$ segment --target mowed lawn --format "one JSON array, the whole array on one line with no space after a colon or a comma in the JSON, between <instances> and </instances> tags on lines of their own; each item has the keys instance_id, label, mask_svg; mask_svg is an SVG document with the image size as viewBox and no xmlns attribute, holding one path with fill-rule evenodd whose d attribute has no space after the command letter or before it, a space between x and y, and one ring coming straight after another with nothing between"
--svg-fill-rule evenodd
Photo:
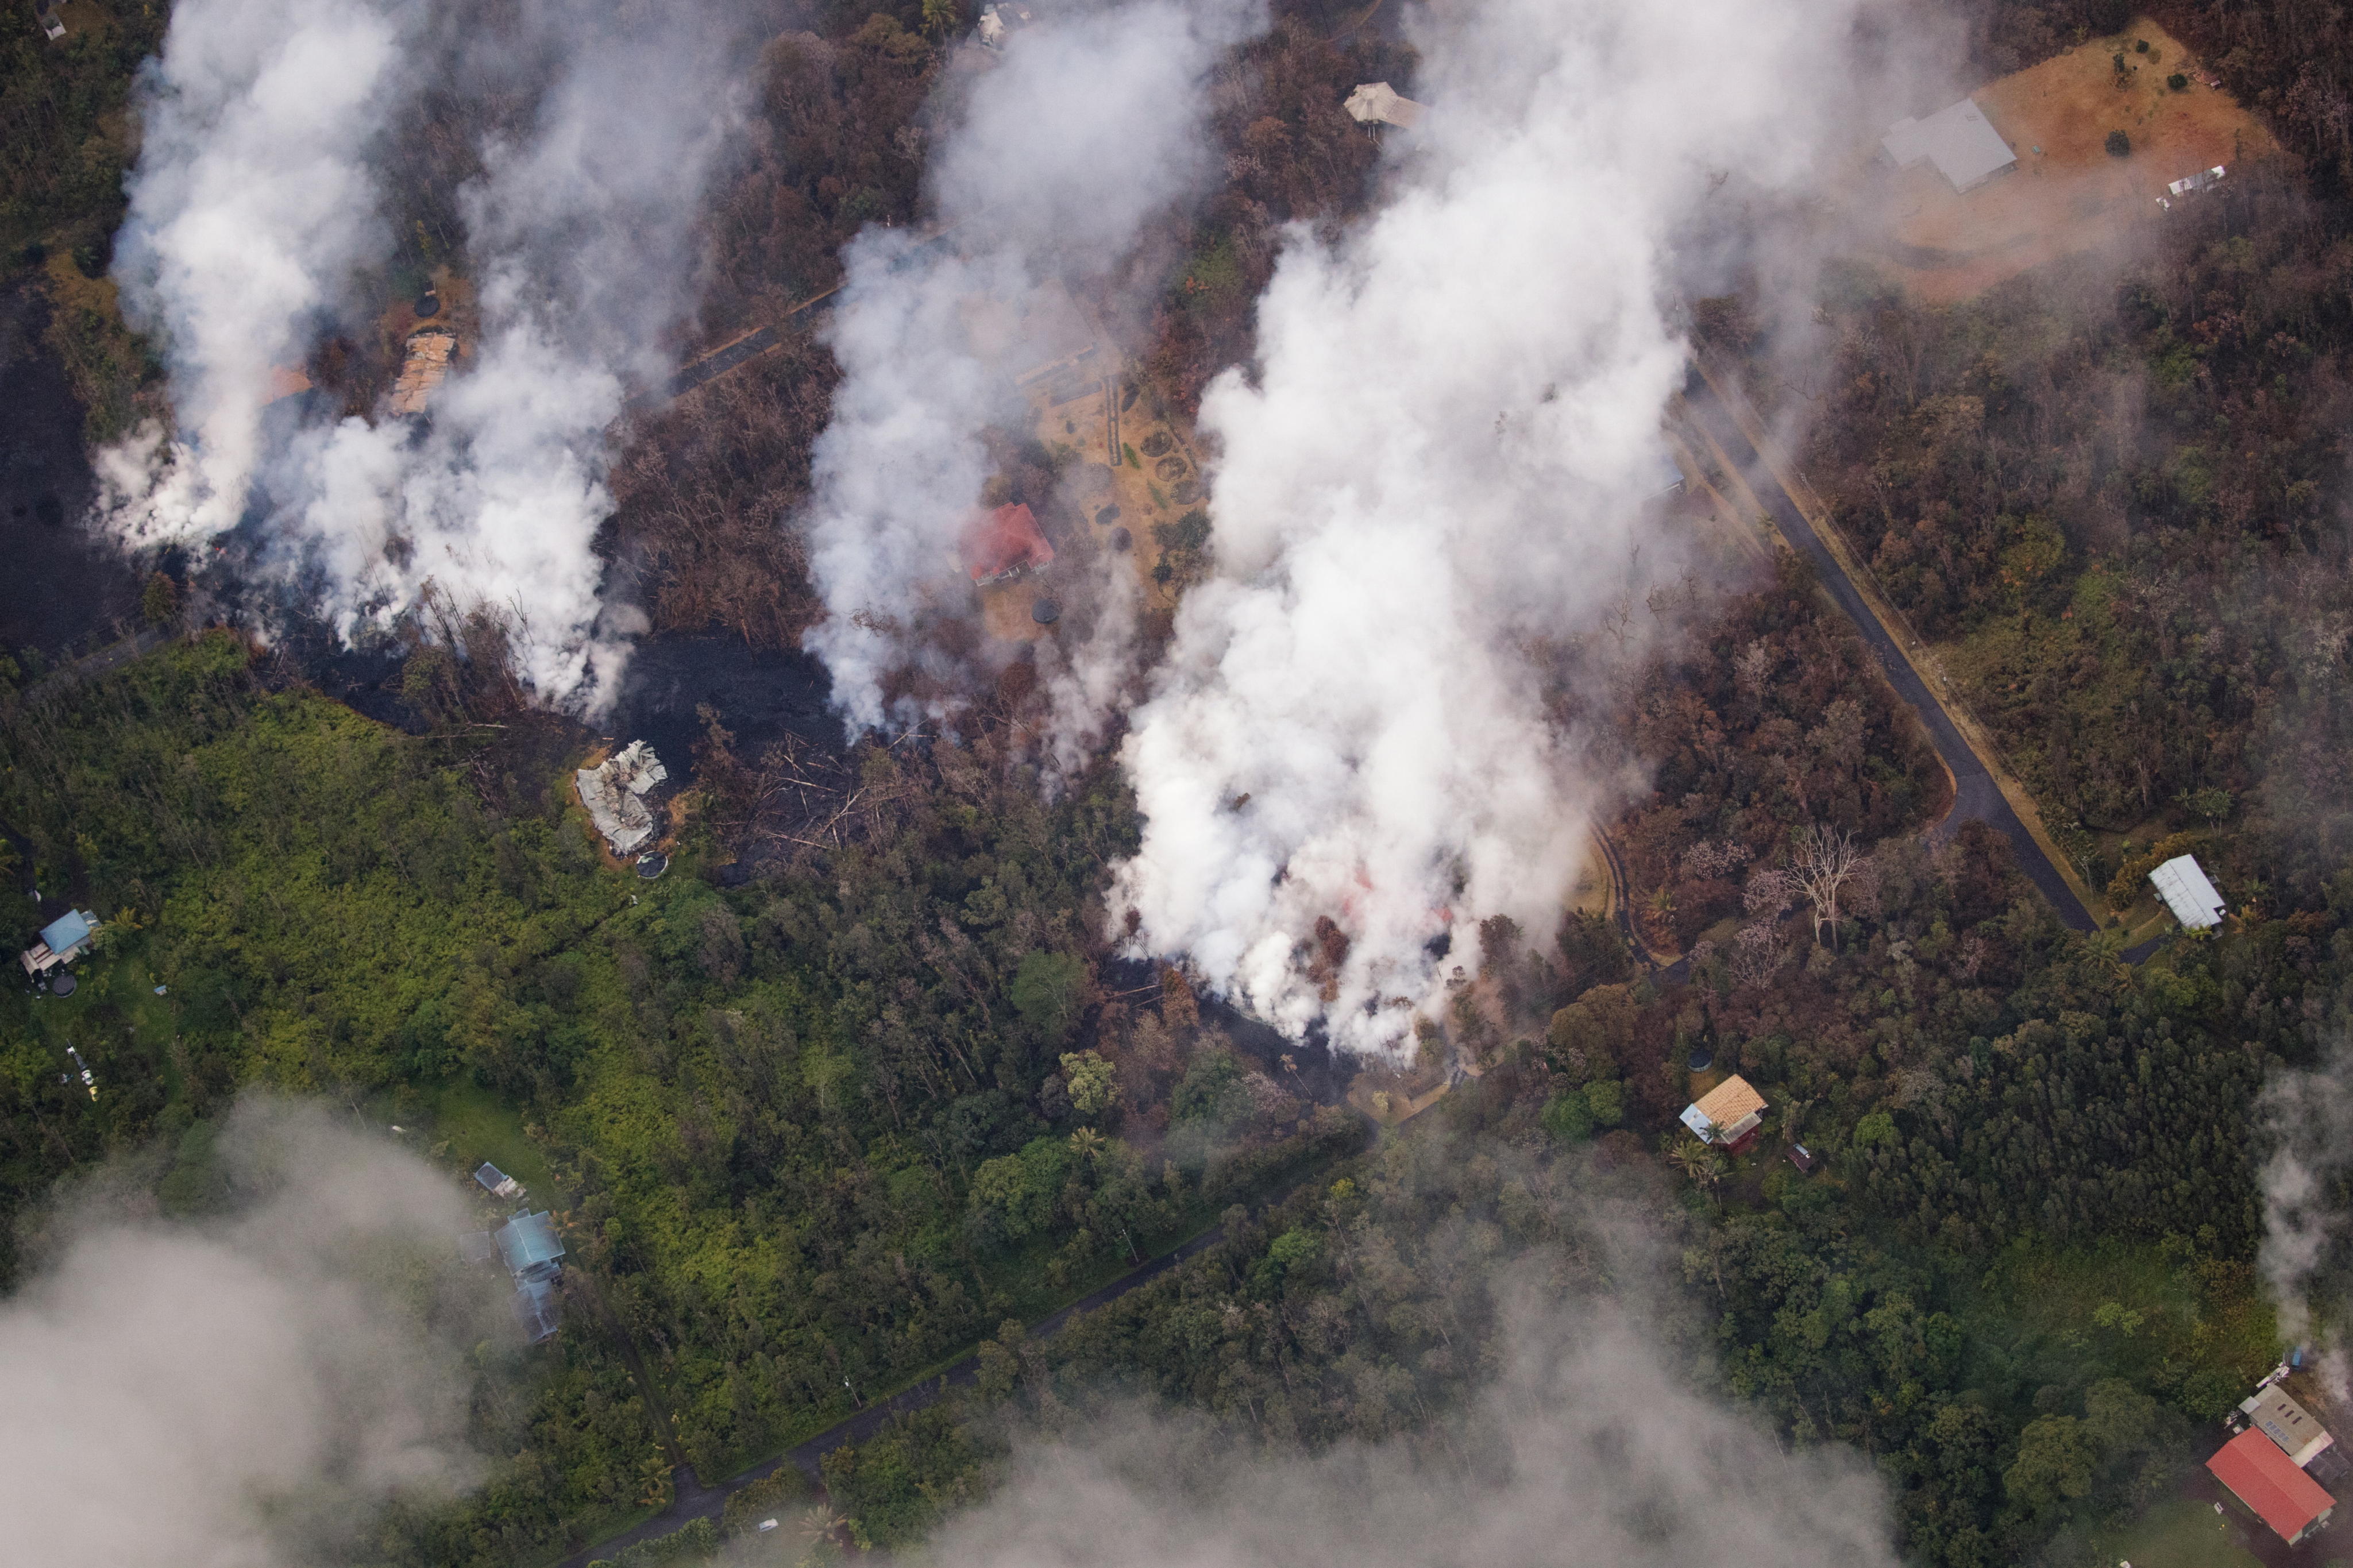
<instances>
[{"instance_id":1,"label":"mowed lawn","mask_svg":"<svg viewBox=\"0 0 2353 1568\"><path fill-rule=\"evenodd\" d=\"M2095 1537L2097 1560L2104 1563L2130 1563L2134 1568L2263 1568L2260 1560L2235 1543L2232 1524L2207 1501L2178 1497L2157 1505L2126 1526Z\"/></svg>"}]
</instances>

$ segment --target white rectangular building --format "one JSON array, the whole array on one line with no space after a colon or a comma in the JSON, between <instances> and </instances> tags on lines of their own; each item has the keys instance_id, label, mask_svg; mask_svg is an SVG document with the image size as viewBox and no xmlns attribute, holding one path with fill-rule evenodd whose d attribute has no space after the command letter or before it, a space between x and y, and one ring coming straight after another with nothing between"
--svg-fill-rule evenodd
<instances>
[{"instance_id":1,"label":"white rectangular building","mask_svg":"<svg viewBox=\"0 0 2353 1568\"><path fill-rule=\"evenodd\" d=\"M2149 873L2149 880L2181 926L2192 931L2211 929L2218 923L2224 910L2224 900L2192 856L2184 855L2164 862Z\"/></svg>"},{"instance_id":2,"label":"white rectangular building","mask_svg":"<svg viewBox=\"0 0 2353 1568\"><path fill-rule=\"evenodd\" d=\"M1881 143L1889 159L1900 168L1911 168L1925 160L1932 163L1957 190L1963 193L2015 166L2015 153L1971 99L1965 99L1924 119L1906 118L1894 123Z\"/></svg>"}]
</instances>

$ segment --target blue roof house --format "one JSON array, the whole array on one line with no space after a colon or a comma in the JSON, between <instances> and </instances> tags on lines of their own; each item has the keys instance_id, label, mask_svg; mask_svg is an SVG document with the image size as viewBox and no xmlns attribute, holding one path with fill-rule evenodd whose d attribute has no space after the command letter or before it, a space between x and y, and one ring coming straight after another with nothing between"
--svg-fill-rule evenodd
<instances>
[{"instance_id":1,"label":"blue roof house","mask_svg":"<svg viewBox=\"0 0 2353 1568\"><path fill-rule=\"evenodd\" d=\"M43 928L37 944L22 952L19 961L28 976L39 977L57 966L71 963L91 942L100 925L97 915L89 911L71 910Z\"/></svg>"}]
</instances>

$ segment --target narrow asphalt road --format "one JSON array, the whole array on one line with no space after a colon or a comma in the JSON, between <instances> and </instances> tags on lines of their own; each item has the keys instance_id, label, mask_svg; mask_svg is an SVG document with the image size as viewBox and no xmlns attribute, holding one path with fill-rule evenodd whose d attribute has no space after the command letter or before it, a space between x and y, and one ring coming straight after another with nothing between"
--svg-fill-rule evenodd
<instances>
[{"instance_id":1,"label":"narrow asphalt road","mask_svg":"<svg viewBox=\"0 0 2353 1568\"><path fill-rule=\"evenodd\" d=\"M674 1532L698 1518L718 1519L728 1496L790 1464L820 1483L822 1458L836 1447L870 1439L892 1418L935 1404L948 1388L967 1386L976 1381L978 1364L976 1355L961 1358L943 1373L868 1407L785 1453L713 1487L703 1487L690 1467L681 1466L673 1474L673 1500L668 1509L629 1531L580 1551L565 1560L561 1568L584 1568L592 1562L613 1558L638 1542ZM1215 1226L1031 1326L1032 1338L1048 1338L1076 1316L1092 1310L1145 1284L1223 1239L1223 1226Z\"/></svg>"},{"instance_id":2,"label":"narrow asphalt road","mask_svg":"<svg viewBox=\"0 0 2353 1568\"><path fill-rule=\"evenodd\" d=\"M1888 630L1867 605L1839 563L1696 369L1685 384L1684 398L1692 416L1739 468L1782 534L1810 562L1817 575L1876 657L1892 687L1919 715L1937 752L1956 782L1954 809L1930 834L1939 843L1968 821L1985 821L2010 840L2021 869L2055 909L2065 924L2082 933L2097 930L2096 923L2002 794L1983 761L1967 742L1936 697L1926 686Z\"/></svg>"}]
</instances>

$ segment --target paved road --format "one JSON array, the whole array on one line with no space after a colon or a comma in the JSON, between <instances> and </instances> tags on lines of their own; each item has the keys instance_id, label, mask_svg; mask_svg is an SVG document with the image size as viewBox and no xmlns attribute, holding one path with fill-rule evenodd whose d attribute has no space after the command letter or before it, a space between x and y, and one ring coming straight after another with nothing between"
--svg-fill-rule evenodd
<instances>
[{"instance_id":1,"label":"paved road","mask_svg":"<svg viewBox=\"0 0 2353 1568\"><path fill-rule=\"evenodd\" d=\"M1810 562L1818 576L1878 659L1892 687L1920 716L1935 748L1957 784L1952 812L1930 832L1931 841L1943 842L1965 821L1985 821L2010 841L2020 868L2070 928L2084 933L2097 930L2096 923L2018 816L1984 763L1919 677L1889 632L1859 595L1850 578L1704 380L1694 370L1685 388L1685 401L1694 417L1739 468L1783 535Z\"/></svg>"},{"instance_id":2,"label":"paved road","mask_svg":"<svg viewBox=\"0 0 2353 1568\"><path fill-rule=\"evenodd\" d=\"M669 1509L628 1531L587 1548L566 1559L562 1568L583 1568L593 1561L613 1558L640 1542L673 1532L698 1518L719 1519L728 1495L790 1464L821 1483L821 1460L836 1447L869 1439L893 1417L926 1407L940 1399L947 1388L967 1386L976 1379L977 1356L967 1356L950 1366L944 1373L871 1406L784 1454L713 1487L703 1487L688 1466L673 1473L674 1498ZM1077 1315L1091 1311L1145 1284L1223 1239L1223 1226L1215 1226L1039 1322L1029 1331L1034 1338L1050 1337Z\"/></svg>"}]
</instances>

